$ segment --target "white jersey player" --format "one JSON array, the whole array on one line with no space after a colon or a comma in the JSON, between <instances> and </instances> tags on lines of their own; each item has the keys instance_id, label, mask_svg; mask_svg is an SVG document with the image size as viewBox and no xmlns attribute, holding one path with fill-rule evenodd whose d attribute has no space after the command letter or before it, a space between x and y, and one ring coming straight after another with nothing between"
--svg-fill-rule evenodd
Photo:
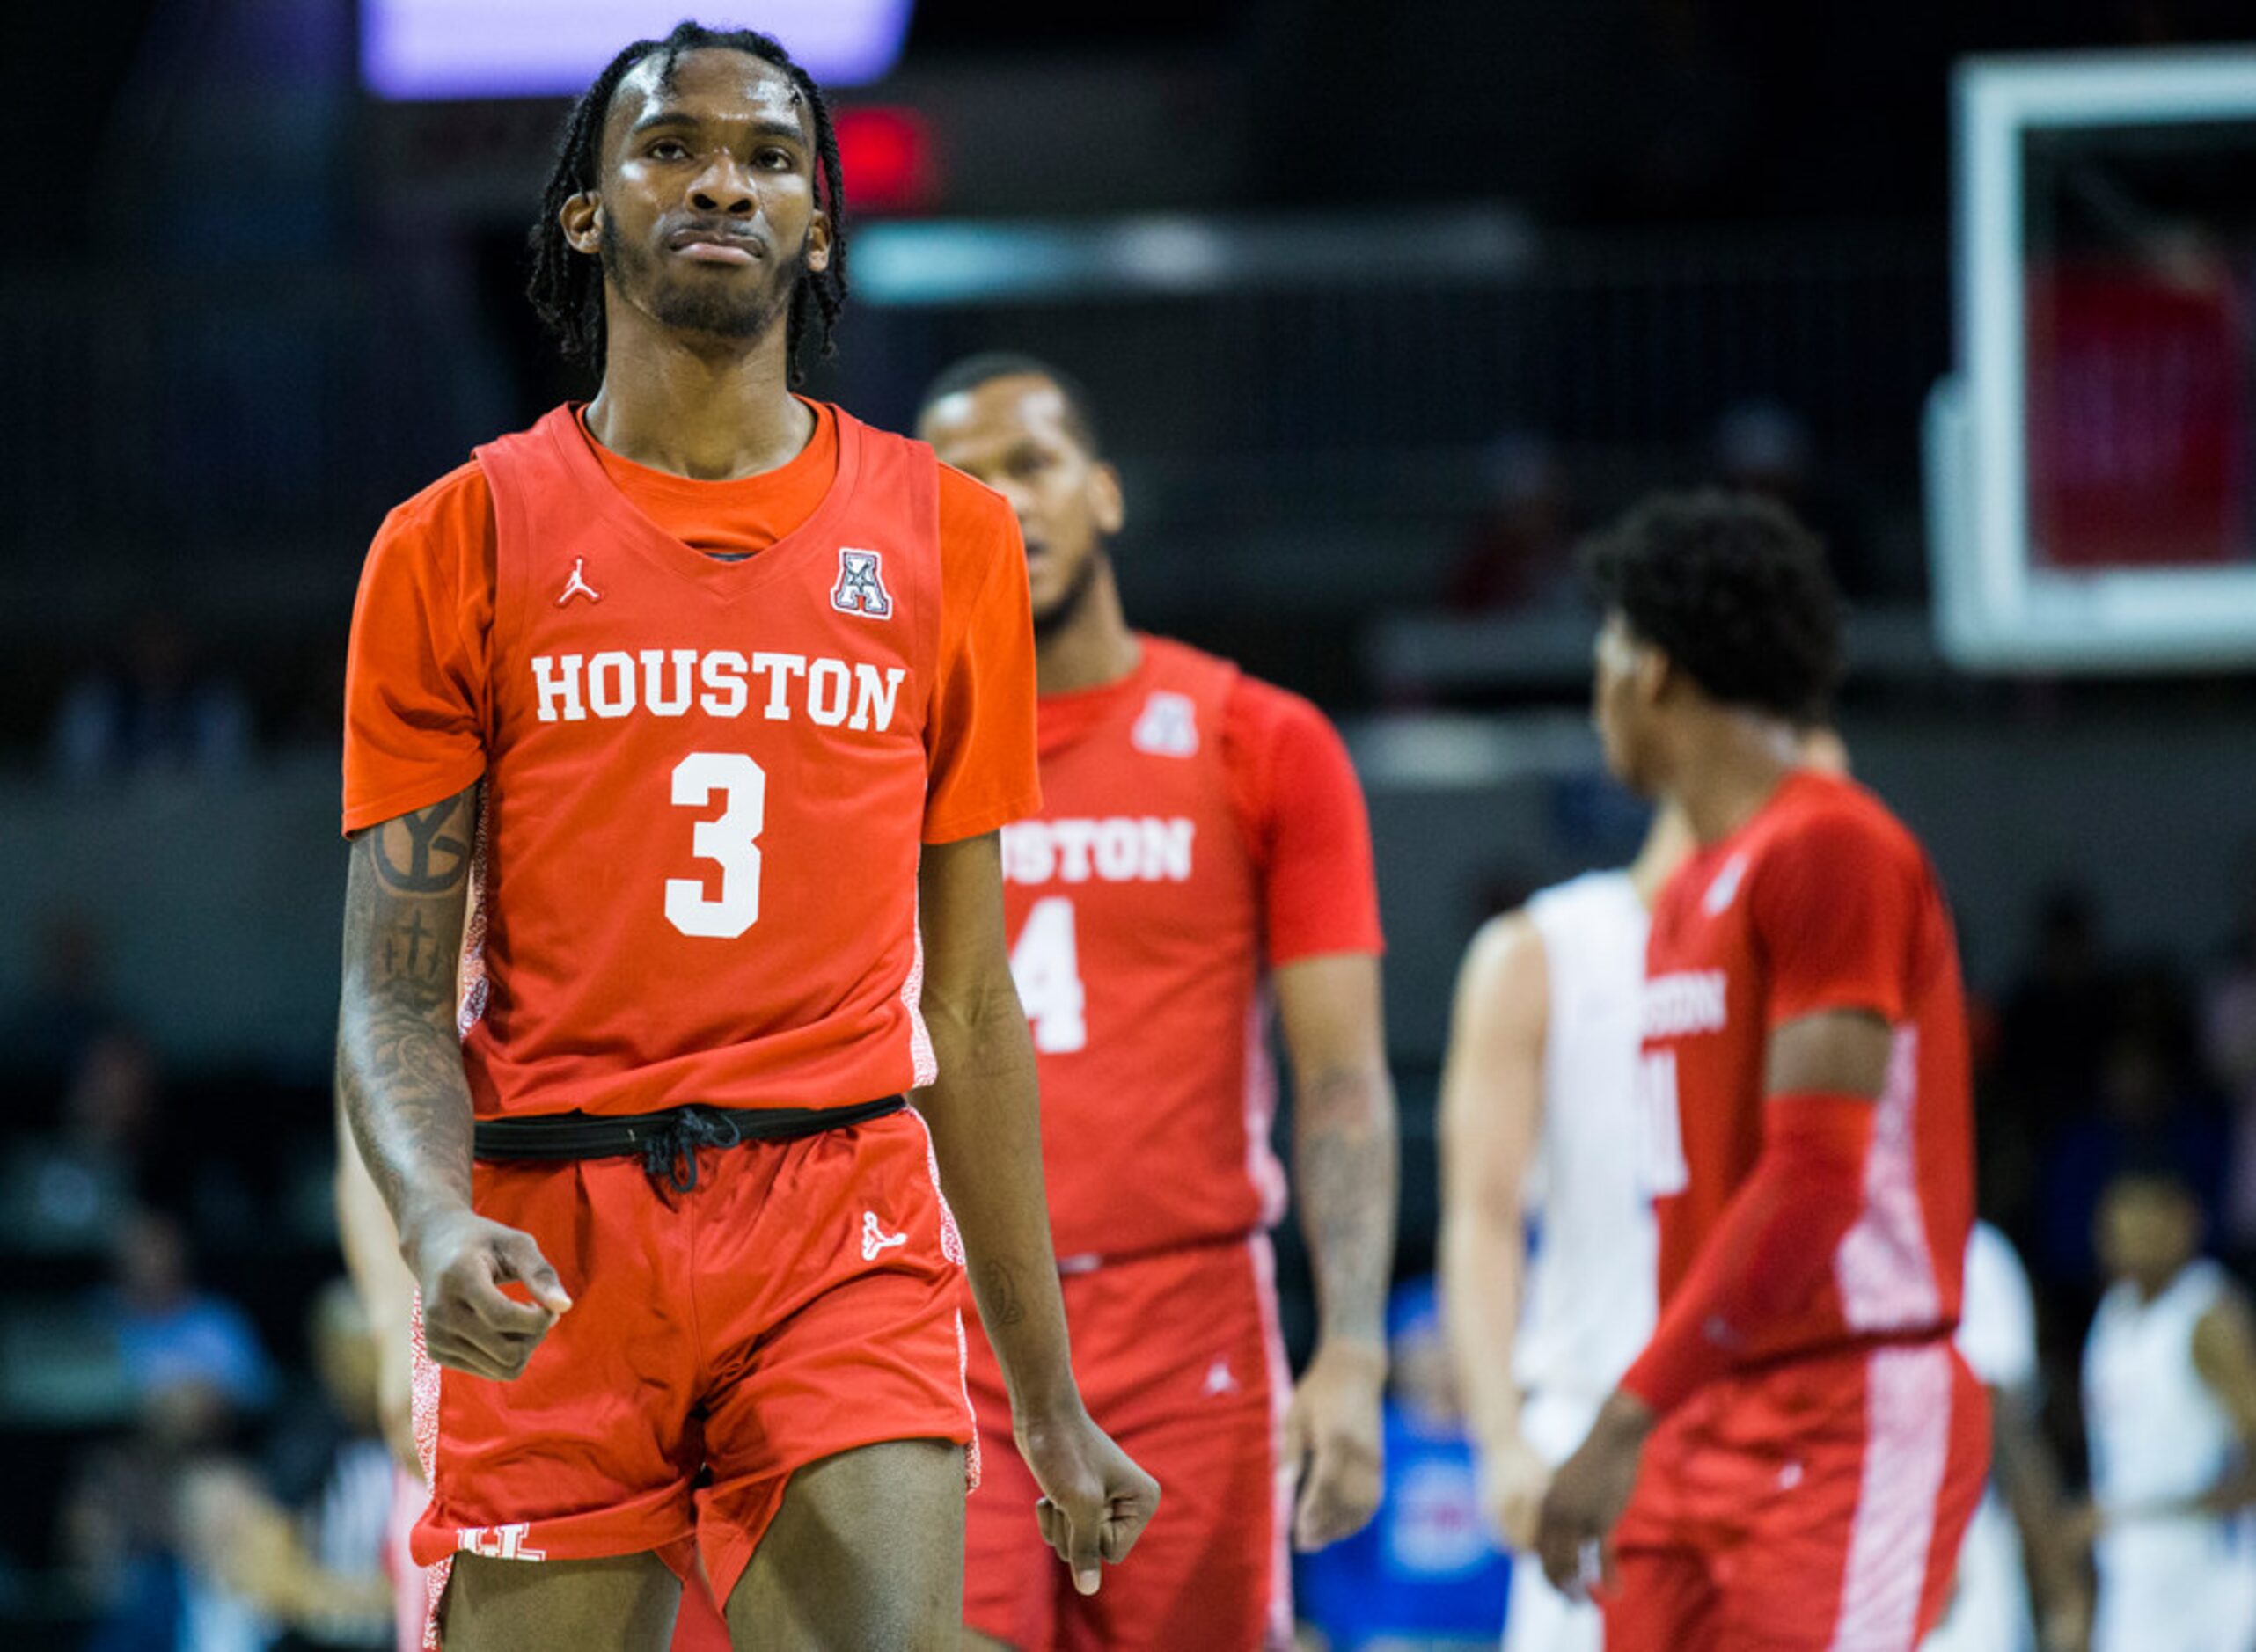
<instances>
[{"instance_id":1,"label":"white jersey player","mask_svg":"<svg viewBox=\"0 0 2256 1652\"><path fill-rule=\"evenodd\" d=\"M2102 1263L2113 1281L2090 1329L2084 1360L2084 1398L2091 1458L2099 1590L2093 1652L2246 1652L2256 1644L2256 1539L2249 1508L2256 1499L2256 1339L2247 1303L2221 1266L2199 1257L2200 1215L2192 1194L2172 1173L2137 1171L2117 1177L2100 1204L2098 1239Z\"/></svg>"},{"instance_id":2,"label":"white jersey player","mask_svg":"<svg viewBox=\"0 0 2256 1652\"><path fill-rule=\"evenodd\" d=\"M2089 1595L2075 1558L2062 1545L2066 1529L2057 1466L2036 1424L2039 1362L2034 1308L2026 1271L2007 1238L1987 1223L1977 1223L1969 1239L1958 1345L1991 1398L1993 1438L1992 1480L1962 1541L1954 1590L1943 1619L1923 1644L1923 1652L2028 1652L2040 1644L2032 1610L2032 1579L2045 1610L2047 1647L2073 1647L2079 1642L2089 1616Z\"/></svg>"},{"instance_id":3,"label":"white jersey player","mask_svg":"<svg viewBox=\"0 0 2256 1652\"><path fill-rule=\"evenodd\" d=\"M1472 941L1461 972L1442 1091L1444 1318L1453 1345L1481 1471L1484 1512L1507 1545L1526 1551L1551 1471L1581 1440L1605 1397L1650 1334L1655 1313L1656 1240L1634 1086L1647 927L1652 902L1690 843L1674 815L1662 815L1628 871L1589 874L1539 893L1523 909L1490 922ZM1596 1608L1568 1601L1529 1564L1515 1568L1505 1642L1511 1652L1596 1652L1602 1631ZM1527 1222L1539 1225L1533 1259L1527 1250Z\"/></svg>"}]
</instances>

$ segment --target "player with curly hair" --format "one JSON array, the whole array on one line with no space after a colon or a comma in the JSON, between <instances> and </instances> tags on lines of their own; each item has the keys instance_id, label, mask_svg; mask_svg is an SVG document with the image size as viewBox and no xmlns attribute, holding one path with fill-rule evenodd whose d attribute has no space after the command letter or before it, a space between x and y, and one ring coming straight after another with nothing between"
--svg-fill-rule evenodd
<instances>
[{"instance_id":1,"label":"player with curly hair","mask_svg":"<svg viewBox=\"0 0 2256 1652\"><path fill-rule=\"evenodd\" d=\"M1641 1015L1638 1147L1659 1198L1660 1315L1656 1329L1545 1495L1537 1545L1553 1583L1601 1596L1608 1652L1822 1648L1908 1652L1938 1616L1988 1464L1988 1415L1981 1385L1952 1346L1974 1202L1968 1053L1956 946L1940 886L1917 840L1867 791L1799 764L1798 732L1821 716L1842 668L1842 608L1816 541L1779 507L1743 496L1703 493L1654 498L1590 546L1586 567L1605 613L1595 651L1595 713L1608 764L1627 783L1681 809L1698 845L1663 890L1652 916Z\"/></svg>"}]
</instances>

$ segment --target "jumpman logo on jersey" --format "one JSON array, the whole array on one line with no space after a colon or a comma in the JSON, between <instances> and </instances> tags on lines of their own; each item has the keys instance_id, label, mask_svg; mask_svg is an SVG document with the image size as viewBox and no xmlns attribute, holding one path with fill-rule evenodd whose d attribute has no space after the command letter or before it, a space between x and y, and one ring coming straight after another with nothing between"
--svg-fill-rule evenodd
<instances>
[{"instance_id":1,"label":"jumpman logo on jersey","mask_svg":"<svg viewBox=\"0 0 2256 1652\"><path fill-rule=\"evenodd\" d=\"M555 605L560 608L566 605L575 596L583 596L592 602L601 602L602 593L589 584L584 576L584 558L578 558L563 591L556 600Z\"/></svg>"},{"instance_id":2,"label":"jumpman logo on jersey","mask_svg":"<svg viewBox=\"0 0 2256 1652\"><path fill-rule=\"evenodd\" d=\"M861 1248L865 1261L874 1261L883 1250L905 1245L907 1241L905 1233L886 1234L882 1231L877 1215L873 1211L865 1211L862 1227Z\"/></svg>"},{"instance_id":3,"label":"jumpman logo on jersey","mask_svg":"<svg viewBox=\"0 0 2256 1652\"><path fill-rule=\"evenodd\" d=\"M1728 909L1736 897L1747 866L1747 857L1743 852L1732 858L1709 888L1702 903L1703 910L1710 917L1718 916Z\"/></svg>"},{"instance_id":4,"label":"jumpman logo on jersey","mask_svg":"<svg viewBox=\"0 0 2256 1652\"><path fill-rule=\"evenodd\" d=\"M1227 1357L1217 1357L1206 1373L1204 1381L1204 1393L1210 1397L1237 1392L1240 1385L1229 1366Z\"/></svg>"}]
</instances>

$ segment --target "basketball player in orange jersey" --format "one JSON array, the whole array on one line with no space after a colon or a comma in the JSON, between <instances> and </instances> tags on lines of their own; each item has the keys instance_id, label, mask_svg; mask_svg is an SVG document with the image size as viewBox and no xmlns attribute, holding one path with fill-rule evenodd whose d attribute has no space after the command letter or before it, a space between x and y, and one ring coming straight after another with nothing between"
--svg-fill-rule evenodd
<instances>
[{"instance_id":1,"label":"basketball player in orange jersey","mask_svg":"<svg viewBox=\"0 0 2256 1652\"><path fill-rule=\"evenodd\" d=\"M1968 1060L1956 945L1938 882L1917 840L1865 790L1798 764L1795 727L1820 712L1840 670L1840 603L1814 540L1782 508L1751 498L1711 493L1654 499L1594 545L1587 563L1606 617L1596 646L1595 713L1609 766L1633 787L1681 808L1698 844L1661 892L1648 939L1638 1087L1659 1200L1659 1325L1544 1496L1537 1544L1553 1583L1601 1593L1608 1652L1820 1648L1908 1652L1939 1614L1987 1467L1988 1418L1981 1385L1952 1346L1974 1202Z\"/></svg>"},{"instance_id":2,"label":"basketball player in orange jersey","mask_svg":"<svg viewBox=\"0 0 2256 1652\"><path fill-rule=\"evenodd\" d=\"M1381 1016L1381 939L1368 829L1360 790L1338 736L1313 706L1212 656L1127 627L1105 545L1125 515L1118 476L1103 459L1088 395L1061 372L1024 355L980 355L945 371L927 392L918 428L945 459L999 489L1016 511L1028 548L1037 652L1043 812L1005 830L1003 866L1014 968L1042 1071L1044 1159L1067 1312L1092 1414L1168 1486L1168 1514L1101 1597L1065 1592L1019 1517L1036 1482L1007 1441L1001 1334L983 1304L970 1373L985 1437L998 1441L969 1512L966 1615L973 1645L1239 1651L1290 1644L1289 1542L1316 1548L1361 1528L1379 1500L1384 1311L1395 1212L1395 1127ZM1285 1183L1268 1139L1275 1095L1264 1010L1273 996L1293 1074L1295 1181L1320 1299L1319 1341L1297 1388L1283 1363L1268 1228L1282 1212Z\"/></svg>"},{"instance_id":3,"label":"basketball player in orange jersey","mask_svg":"<svg viewBox=\"0 0 2256 1652\"><path fill-rule=\"evenodd\" d=\"M963 1258L1008 1378L1014 1431L1042 1498L1019 1506L1089 1590L1150 1517L1157 1488L1088 1418L1071 1373L1041 1181L1033 1052L1007 970L997 830L1036 807L1033 662L1024 559L1008 506L909 442L790 393L795 345L827 333L844 293L837 148L820 92L772 39L687 26L620 53L573 110L535 237L534 302L569 348L601 367L601 393L494 443L386 519L363 571L348 667L343 824L351 835L339 1078L352 1129L420 1287L418 1433L432 1484L414 1553L453 1565L443 1621L450 1648L662 1648L695 1540L738 1646L931 1647L957 1634L970 1413L962 1382Z\"/></svg>"}]
</instances>

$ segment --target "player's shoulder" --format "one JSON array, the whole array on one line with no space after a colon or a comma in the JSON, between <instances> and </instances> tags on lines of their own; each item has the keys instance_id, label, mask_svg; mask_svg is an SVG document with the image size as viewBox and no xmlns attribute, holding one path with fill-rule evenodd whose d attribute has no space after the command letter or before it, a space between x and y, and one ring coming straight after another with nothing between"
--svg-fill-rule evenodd
<instances>
[{"instance_id":1,"label":"player's shoulder","mask_svg":"<svg viewBox=\"0 0 2256 1652\"><path fill-rule=\"evenodd\" d=\"M1761 846L1768 855L1830 859L1851 858L1868 865L1924 866L1926 852L1908 827L1873 793L1851 778L1804 771L1792 775L1770 816Z\"/></svg>"},{"instance_id":2,"label":"player's shoulder","mask_svg":"<svg viewBox=\"0 0 2256 1652\"><path fill-rule=\"evenodd\" d=\"M483 464L473 456L394 506L387 515L386 523L408 526L450 523L483 515L490 515L493 507L493 491Z\"/></svg>"},{"instance_id":3,"label":"player's shoulder","mask_svg":"<svg viewBox=\"0 0 2256 1652\"><path fill-rule=\"evenodd\" d=\"M1211 655L1185 648L1186 652L1222 669L1229 674L1224 686L1226 709L1229 727L1244 736L1275 742L1315 742L1329 747L1342 743L1335 724L1314 702L1300 693Z\"/></svg>"},{"instance_id":4,"label":"player's shoulder","mask_svg":"<svg viewBox=\"0 0 2256 1652\"><path fill-rule=\"evenodd\" d=\"M978 588L995 566L1016 557L1022 564L1023 552L1014 511L1000 493L944 462L937 462L937 530L943 583L968 590Z\"/></svg>"},{"instance_id":5,"label":"player's shoulder","mask_svg":"<svg viewBox=\"0 0 2256 1652\"><path fill-rule=\"evenodd\" d=\"M1461 969L1468 979L1499 983L1544 969L1546 952L1544 937L1531 903L1491 916L1480 925L1466 946Z\"/></svg>"},{"instance_id":6,"label":"player's shoulder","mask_svg":"<svg viewBox=\"0 0 2256 1652\"><path fill-rule=\"evenodd\" d=\"M1000 493L947 463L936 461L938 516L943 544L954 537L991 541L1000 535L1015 531L1015 516L1009 503Z\"/></svg>"},{"instance_id":7,"label":"player's shoulder","mask_svg":"<svg viewBox=\"0 0 2256 1652\"><path fill-rule=\"evenodd\" d=\"M478 557L490 561L491 545L495 534L494 497L490 482L480 461L472 457L389 510L375 537L370 554L391 559L403 557L420 562L455 563Z\"/></svg>"},{"instance_id":8,"label":"player's shoulder","mask_svg":"<svg viewBox=\"0 0 2256 1652\"><path fill-rule=\"evenodd\" d=\"M1615 868L1589 871L1541 888L1530 896L1524 910L1537 925L1553 921L1586 923L1595 914L1634 913L1642 918L1644 911L1634 883L1626 869Z\"/></svg>"},{"instance_id":9,"label":"player's shoulder","mask_svg":"<svg viewBox=\"0 0 2256 1652\"><path fill-rule=\"evenodd\" d=\"M2239 1377L2250 1365L2256 1365L2256 1314L2245 1289L2219 1266L2210 1263L2211 1273L2205 1276L2192 1336L2192 1352L2197 1369L2213 1382L2222 1383Z\"/></svg>"},{"instance_id":10,"label":"player's shoulder","mask_svg":"<svg viewBox=\"0 0 2256 1652\"><path fill-rule=\"evenodd\" d=\"M2025 1298L2029 1291L2025 1269L2014 1246L2002 1232L1985 1220L1977 1220L1970 1230L1965 1274L1971 1288L1977 1280L1990 1292L2007 1291Z\"/></svg>"},{"instance_id":11,"label":"player's shoulder","mask_svg":"<svg viewBox=\"0 0 2256 1652\"><path fill-rule=\"evenodd\" d=\"M1455 1013L1461 1025L1476 1028L1520 1026L1535 1034L1549 1012L1550 967L1546 940L1529 908L1525 906L1491 917L1481 925L1468 943L1458 969Z\"/></svg>"}]
</instances>

